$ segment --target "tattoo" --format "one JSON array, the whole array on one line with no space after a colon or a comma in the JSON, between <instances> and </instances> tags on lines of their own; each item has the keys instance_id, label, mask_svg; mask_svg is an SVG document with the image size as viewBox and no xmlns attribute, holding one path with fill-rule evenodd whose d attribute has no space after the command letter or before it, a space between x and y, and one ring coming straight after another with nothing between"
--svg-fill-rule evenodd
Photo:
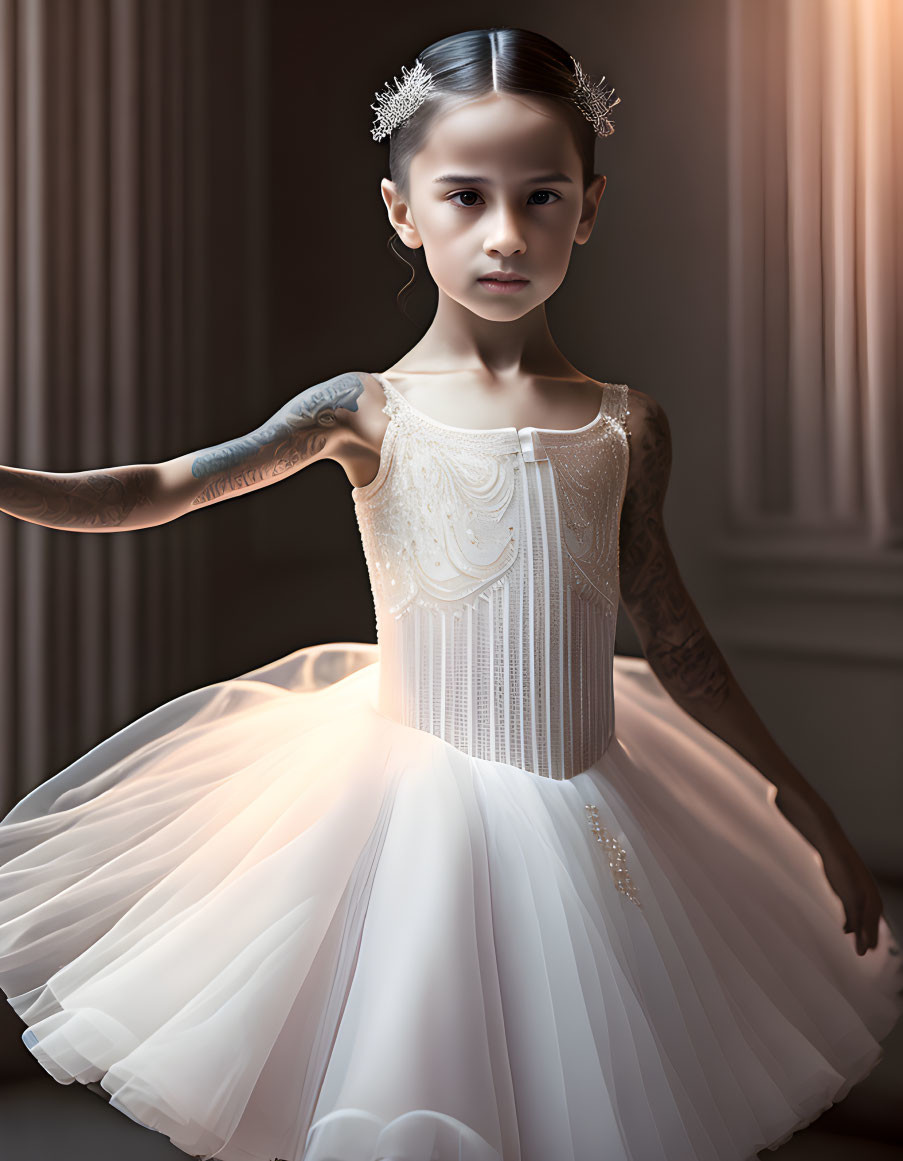
<instances>
[{"instance_id":1,"label":"tattoo","mask_svg":"<svg viewBox=\"0 0 903 1161\"><path fill-rule=\"evenodd\" d=\"M684 698L704 701L717 708L723 705L729 694L731 675L725 659L711 636L703 625L683 641L673 645L663 638L656 638L646 653L650 665L663 683L675 689Z\"/></svg>"},{"instance_id":2,"label":"tattoo","mask_svg":"<svg viewBox=\"0 0 903 1161\"><path fill-rule=\"evenodd\" d=\"M267 422L250 434L200 451L192 463L192 475L199 480L207 480L206 486L191 502L193 506L205 504L224 495L296 470L321 452L327 442L327 429L336 426L336 409L358 411L357 400L365 389L360 377L354 373L344 373L327 381L307 388L282 408Z\"/></svg>"},{"instance_id":3,"label":"tattoo","mask_svg":"<svg viewBox=\"0 0 903 1161\"><path fill-rule=\"evenodd\" d=\"M668 690L681 699L703 700L716 708L725 703L732 679L727 663L707 629L682 580L664 529L663 505L671 468L671 441L668 420L661 406L652 401L642 409L643 419L640 430L631 432L631 483L625 495L620 523L619 558L621 595L644 639L644 652L651 667Z\"/></svg>"},{"instance_id":4,"label":"tattoo","mask_svg":"<svg viewBox=\"0 0 903 1161\"><path fill-rule=\"evenodd\" d=\"M134 510L151 505L152 470L141 466L121 468L111 471L94 471L70 474L28 472L6 467L0 468L0 509L27 521L56 528L120 527Z\"/></svg>"}]
</instances>

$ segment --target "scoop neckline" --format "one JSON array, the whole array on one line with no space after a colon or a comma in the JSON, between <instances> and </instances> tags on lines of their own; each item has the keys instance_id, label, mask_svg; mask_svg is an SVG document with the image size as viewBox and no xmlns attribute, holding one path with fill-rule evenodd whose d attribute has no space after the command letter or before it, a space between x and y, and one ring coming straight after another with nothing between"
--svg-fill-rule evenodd
<instances>
[{"instance_id":1,"label":"scoop neckline","mask_svg":"<svg viewBox=\"0 0 903 1161\"><path fill-rule=\"evenodd\" d=\"M594 418L583 426L566 429L547 428L530 425L519 428L512 426L492 428L466 428L448 424L423 412L412 404L382 373L370 372L384 387L390 387L409 410L425 421L445 430L461 434L488 435L513 433L519 438L522 434L533 431L547 434L562 435L578 434L589 430L598 425L604 416L605 394L604 388L614 385L607 383L602 383L603 390L598 411Z\"/></svg>"}]
</instances>

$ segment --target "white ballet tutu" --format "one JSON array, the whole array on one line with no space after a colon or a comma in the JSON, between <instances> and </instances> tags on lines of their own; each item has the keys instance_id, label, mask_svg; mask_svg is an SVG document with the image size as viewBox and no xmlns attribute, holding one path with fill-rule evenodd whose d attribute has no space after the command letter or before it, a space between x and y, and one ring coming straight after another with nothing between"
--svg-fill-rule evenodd
<instances>
[{"instance_id":1,"label":"white ballet tutu","mask_svg":"<svg viewBox=\"0 0 903 1161\"><path fill-rule=\"evenodd\" d=\"M28 794L0 824L0 986L25 1024L24 1043L57 1082L93 1084L122 1112L193 1156L245 1161L746 1161L808 1123L872 1069L902 1008L899 944L882 918L878 946L860 958L816 851L776 808L774 784L669 698L643 658L614 657L615 736L599 761L570 780L554 781L502 762L471 757L436 736L392 721L376 710L378 646L337 643L306 648L250 674L187 693L133 722Z\"/></svg>"}]
</instances>

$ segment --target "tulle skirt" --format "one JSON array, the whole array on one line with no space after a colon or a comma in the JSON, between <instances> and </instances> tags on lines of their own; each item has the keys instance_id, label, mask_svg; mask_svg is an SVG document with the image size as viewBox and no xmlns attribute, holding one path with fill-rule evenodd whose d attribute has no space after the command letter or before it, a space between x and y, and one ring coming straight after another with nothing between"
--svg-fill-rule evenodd
<instances>
[{"instance_id":1,"label":"tulle skirt","mask_svg":"<svg viewBox=\"0 0 903 1161\"><path fill-rule=\"evenodd\" d=\"M599 762L568 781L553 781L503 762L472 758L439 738L388 719L376 710L378 646L336 643L306 648L248 675L189 692L136 720L28 794L0 823L0 987L26 1026L22 1040L57 1082L92 1084L120 1113L167 1136L189 1156L253 1161L747 1161L811 1121L872 1069L902 1008L900 943L882 918L878 947L860 958L816 851L777 810L773 783L672 702L643 658L614 658L615 736Z\"/></svg>"}]
</instances>

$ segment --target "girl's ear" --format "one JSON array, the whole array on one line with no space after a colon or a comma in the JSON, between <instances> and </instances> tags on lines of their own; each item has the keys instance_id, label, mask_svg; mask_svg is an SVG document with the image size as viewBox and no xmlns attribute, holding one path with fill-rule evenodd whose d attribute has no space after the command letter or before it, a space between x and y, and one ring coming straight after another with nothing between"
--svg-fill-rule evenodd
<instances>
[{"instance_id":1,"label":"girl's ear","mask_svg":"<svg viewBox=\"0 0 903 1161\"><path fill-rule=\"evenodd\" d=\"M422 241L414 223L410 208L398 189L397 184L385 178L381 182L381 193L386 206L390 222L404 244L411 249L422 247Z\"/></svg>"},{"instance_id":2,"label":"girl's ear","mask_svg":"<svg viewBox=\"0 0 903 1161\"><path fill-rule=\"evenodd\" d=\"M593 178L586 191L584 198L581 216L574 239L577 244L583 244L589 240L594 226L600 200L604 191L607 180L606 175L594 174Z\"/></svg>"}]
</instances>

